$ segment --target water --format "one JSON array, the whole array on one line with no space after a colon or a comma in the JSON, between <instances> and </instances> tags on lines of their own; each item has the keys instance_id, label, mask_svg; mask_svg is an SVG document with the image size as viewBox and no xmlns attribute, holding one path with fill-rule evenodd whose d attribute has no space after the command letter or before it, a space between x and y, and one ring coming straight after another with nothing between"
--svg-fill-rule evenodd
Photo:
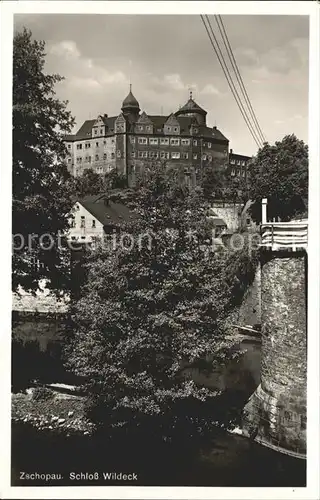
<instances>
[{"instance_id":1,"label":"water","mask_svg":"<svg viewBox=\"0 0 320 500\"><path fill-rule=\"evenodd\" d=\"M124 482L105 480L102 472L136 472L138 479L130 485L177 486L289 486L294 487L305 486L306 476L306 465L305 461L292 458L256 444L243 437L222 432L218 433L214 440L191 450L183 442L177 450L168 449L165 445L156 448L146 443L135 444L126 442L115 446L98 438L57 436L49 432L40 431L21 423L14 423L12 429L12 484L16 486L31 485L91 485L128 485ZM247 397L253 392L260 382L260 356L261 344L254 339L242 342L240 346L245 353L240 363L231 362L228 366L208 378L199 373L192 373L199 383L212 387L226 388L244 392ZM20 479L20 471L29 472L62 473L62 479L57 482L27 481ZM81 472L96 473L96 480L71 480L70 473L76 471Z\"/></svg>"}]
</instances>

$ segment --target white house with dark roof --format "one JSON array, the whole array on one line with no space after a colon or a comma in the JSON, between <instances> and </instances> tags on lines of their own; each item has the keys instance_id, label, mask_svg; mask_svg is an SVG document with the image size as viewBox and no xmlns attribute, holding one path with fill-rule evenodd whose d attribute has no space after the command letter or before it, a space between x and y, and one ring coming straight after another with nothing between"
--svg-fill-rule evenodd
<instances>
[{"instance_id":1,"label":"white house with dark roof","mask_svg":"<svg viewBox=\"0 0 320 500\"><path fill-rule=\"evenodd\" d=\"M134 220L135 214L124 205L120 203L116 203L110 200L106 194L99 194L101 195L88 196L78 200L74 205L71 210L70 228L67 237L68 240L75 243L93 243L99 239L103 239L105 235L111 233L119 228L124 224Z\"/></svg>"}]
</instances>

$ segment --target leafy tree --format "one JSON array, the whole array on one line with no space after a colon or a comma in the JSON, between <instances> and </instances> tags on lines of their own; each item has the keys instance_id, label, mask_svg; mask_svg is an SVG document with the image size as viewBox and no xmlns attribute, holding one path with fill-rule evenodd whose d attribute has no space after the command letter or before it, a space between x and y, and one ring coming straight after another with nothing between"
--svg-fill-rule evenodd
<instances>
[{"instance_id":1,"label":"leafy tree","mask_svg":"<svg viewBox=\"0 0 320 500\"><path fill-rule=\"evenodd\" d=\"M110 189L124 189L128 187L127 178L123 175L118 173L116 169L113 169L113 170L105 175L105 186Z\"/></svg>"},{"instance_id":2,"label":"leafy tree","mask_svg":"<svg viewBox=\"0 0 320 500\"><path fill-rule=\"evenodd\" d=\"M45 58L45 44L41 41L33 40L31 32L25 29L14 36L13 49L13 183L12 232L14 236L13 271L13 290L17 289L19 285L28 290L37 290L40 277L50 280L48 285L55 289L61 288L67 273L62 253L55 244L51 251L43 249L51 244L52 240L56 241L57 234L64 231L68 223L66 215L71 205L70 197L64 186L69 175L63 161L66 153L63 136L71 131L74 121L67 109L67 102L63 102L55 97L55 85L62 80L62 76L44 74ZM30 247L35 260L40 259L45 265L30 267ZM30 244L30 237L36 235ZM40 241L42 234L47 236Z\"/></svg>"},{"instance_id":3,"label":"leafy tree","mask_svg":"<svg viewBox=\"0 0 320 500\"><path fill-rule=\"evenodd\" d=\"M307 214L308 198L308 146L294 135L289 135L284 137L282 141L277 142L273 145L265 144L248 166L250 182L249 195L255 202L251 209L253 218L257 221L261 221L261 201L263 197L268 199L268 219L279 218L284 221Z\"/></svg>"},{"instance_id":4,"label":"leafy tree","mask_svg":"<svg viewBox=\"0 0 320 500\"><path fill-rule=\"evenodd\" d=\"M215 198L220 200L224 198L224 193L227 186L227 171L225 163L218 160L211 162L203 162L202 169L202 173L200 181L200 186L203 191L204 198L209 201L213 201Z\"/></svg>"},{"instance_id":5,"label":"leafy tree","mask_svg":"<svg viewBox=\"0 0 320 500\"><path fill-rule=\"evenodd\" d=\"M186 375L188 370L205 366L209 371L229 360L232 341L226 337L225 322L230 310L234 305L234 290L240 293L242 278L254 265L251 260L236 259L226 251L212 253L207 233L207 224L199 195L173 183L162 168L149 173L149 180L136 193L138 218L125 228L129 237L123 237L127 248L122 245L104 244L88 257L88 278L79 301L73 307L75 331L69 354L69 365L76 374L87 377L87 388L92 398L90 416L111 433L118 428L141 428L146 432L169 436L184 431L189 437L197 429L213 428L213 420L226 425L230 417L217 392L198 386Z\"/></svg>"},{"instance_id":6,"label":"leafy tree","mask_svg":"<svg viewBox=\"0 0 320 500\"><path fill-rule=\"evenodd\" d=\"M94 195L102 193L105 191L105 185L103 177L95 172L91 169L87 169L83 171L83 175L75 178L74 183L74 191L77 197L80 198L90 195Z\"/></svg>"}]
</instances>

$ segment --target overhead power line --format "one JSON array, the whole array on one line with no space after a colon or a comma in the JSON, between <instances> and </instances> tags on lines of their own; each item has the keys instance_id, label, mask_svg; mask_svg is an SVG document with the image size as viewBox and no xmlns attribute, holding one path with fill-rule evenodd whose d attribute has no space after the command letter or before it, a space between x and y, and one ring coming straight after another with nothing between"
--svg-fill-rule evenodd
<instances>
[{"instance_id":1,"label":"overhead power line","mask_svg":"<svg viewBox=\"0 0 320 500\"><path fill-rule=\"evenodd\" d=\"M206 16L200 15L202 21L205 28L211 44L214 50L224 74L228 83L230 89L235 99L241 113L252 136L258 147L262 147L262 144L259 137L256 133L250 122L250 120L244 107L241 101L240 97L236 88L233 81L228 68L225 62L224 57L216 37L214 33L209 19L207 15ZM205 16L210 30L210 32L205 21Z\"/></svg>"},{"instance_id":2,"label":"overhead power line","mask_svg":"<svg viewBox=\"0 0 320 500\"><path fill-rule=\"evenodd\" d=\"M216 22L218 26L220 33L226 49L234 71L240 88L249 110L252 119L257 129L259 136L263 143L267 141L261 129L255 113L245 87L244 83L239 70L231 45L229 41L223 21L220 15L215 15Z\"/></svg>"}]
</instances>

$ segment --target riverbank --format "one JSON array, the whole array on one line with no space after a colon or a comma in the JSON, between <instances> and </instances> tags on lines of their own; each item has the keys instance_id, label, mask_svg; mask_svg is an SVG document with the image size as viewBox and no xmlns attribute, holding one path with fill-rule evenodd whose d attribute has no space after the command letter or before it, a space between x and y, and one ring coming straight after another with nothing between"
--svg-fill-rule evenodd
<instances>
[{"instance_id":1,"label":"riverbank","mask_svg":"<svg viewBox=\"0 0 320 500\"><path fill-rule=\"evenodd\" d=\"M277 453L240 436L219 432L211 442L192 451L183 443L178 451L166 446L148 447L148 443L142 442L136 446L128 442L113 443L98 436L74 435L66 436L65 432L39 430L27 423L20 422L12 424L12 486L41 486L45 485L74 486L98 485L103 486L129 484L124 480L104 479L103 472L136 473L137 479L129 485L164 486L251 486L267 487L279 486L294 487L305 486L306 462ZM26 478L27 474L34 473L62 475L60 479L45 480L40 478L30 481ZM76 479L74 474L87 473L87 477ZM90 474L96 474L95 479L90 479ZM26 473L21 478L21 472Z\"/></svg>"}]
</instances>

